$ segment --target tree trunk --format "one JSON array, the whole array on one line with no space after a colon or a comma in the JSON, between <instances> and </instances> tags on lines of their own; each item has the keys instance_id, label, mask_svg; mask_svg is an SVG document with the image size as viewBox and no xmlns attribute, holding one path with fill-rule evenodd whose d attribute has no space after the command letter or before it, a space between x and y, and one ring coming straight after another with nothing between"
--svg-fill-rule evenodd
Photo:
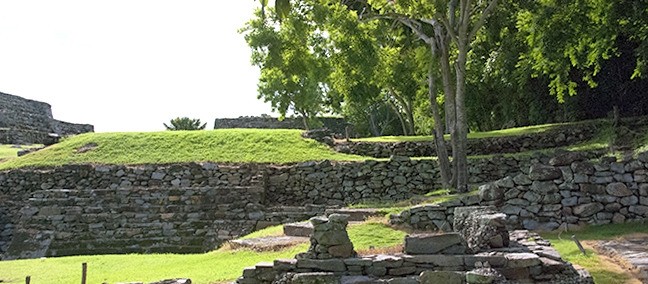
<instances>
[{"instance_id":1,"label":"tree trunk","mask_svg":"<svg viewBox=\"0 0 648 284\"><path fill-rule=\"evenodd\" d=\"M456 72L456 129L456 140L452 143L456 144L456 152L453 152L453 162L455 162L455 166L454 170L456 177L456 189L460 192L468 192L467 141L467 120L465 108L465 81L468 46L466 38L464 36L460 36L458 42L458 55L455 66Z\"/></svg>"},{"instance_id":2,"label":"tree trunk","mask_svg":"<svg viewBox=\"0 0 648 284\"><path fill-rule=\"evenodd\" d=\"M454 185L457 178L457 161L455 158L458 150L456 124L456 98L455 89L452 83L452 73L449 60L448 45L447 41L441 39L439 43L440 51L440 58L441 72L445 98L445 111L446 109L445 118L446 124L450 133L452 154L452 175L450 183ZM442 37L445 38L445 35L437 35L437 39Z\"/></svg>"},{"instance_id":3,"label":"tree trunk","mask_svg":"<svg viewBox=\"0 0 648 284\"><path fill-rule=\"evenodd\" d=\"M409 135L407 124L402 114L398 108L390 98L388 98L387 101L389 105L393 110L396 114L400 122L403 133L405 136ZM393 96L392 92L390 90L390 96Z\"/></svg>"},{"instance_id":4,"label":"tree trunk","mask_svg":"<svg viewBox=\"0 0 648 284\"><path fill-rule=\"evenodd\" d=\"M428 75L428 84L429 88L428 90L430 105L435 125L434 134L434 140L440 171L441 181L443 188L451 188L451 174L452 176L450 165L447 149L444 137L445 130L444 129L444 124L439 113L439 111L436 100L437 92L434 76L434 70L435 66L431 63ZM432 48L432 55L435 59L435 50L433 45Z\"/></svg>"}]
</instances>

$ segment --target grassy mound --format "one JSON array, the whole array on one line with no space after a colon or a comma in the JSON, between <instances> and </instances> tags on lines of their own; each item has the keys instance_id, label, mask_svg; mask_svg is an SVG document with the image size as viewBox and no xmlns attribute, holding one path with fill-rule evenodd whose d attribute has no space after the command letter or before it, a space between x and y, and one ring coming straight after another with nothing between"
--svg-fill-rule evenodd
<instances>
[{"instance_id":1,"label":"grassy mound","mask_svg":"<svg viewBox=\"0 0 648 284\"><path fill-rule=\"evenodd\" d=\"M206 161L240 163L246 162L265 163L288 163L315 160L340 160L351 161L364 159L363 157L338 153L313 140L301 138L299 130L223 129L206 131L175 131L128 133L89 133L71 137L40 151L0 164L0 169L28 167L57 166L67 164L124 164L128 165L145 164L156 164Z\"/></svg>"}]
</instances>

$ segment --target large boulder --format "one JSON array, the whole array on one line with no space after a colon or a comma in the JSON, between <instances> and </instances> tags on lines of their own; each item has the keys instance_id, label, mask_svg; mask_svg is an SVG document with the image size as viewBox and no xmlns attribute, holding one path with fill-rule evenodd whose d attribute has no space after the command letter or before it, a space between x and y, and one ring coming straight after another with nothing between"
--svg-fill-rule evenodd
<instances>
[{"instance_id":1,"label":"large boulder","mask_svg":"<svg viewBox=\"0 0 648 284\"><path fill-rule=\"evenodd\" d=\"M483 249L507 247L509 243L509 235L506 226L506 214L499 212L492 206L473 206L471 207L457 207L454 211L454 222L453 227L455 231L459 232L466 241L469 248L473 251L479 251Z\"/></svg>"},{"instance_id":2,"label":"large boulder","mask_svg":"<svg viewBox=\"0 0 648 284\"><path fill-rule=\"evenodd\" d=\"M559 168L551 166L547 166L539 164L536 164L531 166L529 174L529 179L536 181L545 181L558 179L562 177L562 172Z\"/></svg>"}]
</instances>

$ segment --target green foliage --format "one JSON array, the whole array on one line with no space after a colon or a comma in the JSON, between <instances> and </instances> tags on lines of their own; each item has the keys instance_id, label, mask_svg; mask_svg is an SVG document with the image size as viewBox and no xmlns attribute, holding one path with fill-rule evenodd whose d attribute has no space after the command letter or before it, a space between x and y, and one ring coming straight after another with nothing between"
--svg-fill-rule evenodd
<instances>
[{"instance_id":1,"label":"green foliage","mask_svg":"<svg viewBox=\"0 0 648 284\"><path fill-rule=\"evenodd\" d=\"M644 28L648 22L648 6L645 1L605 0L587 0L567 1L550 0L529 2L521 7L517 15L517 27L525 38L528 49L522 56L519 65L530 67L534 76L545 75L550 79L549 86L551 94L556 96L560 102L567 95L576 95L578 83L573 70L580 70L580 79L591 87L598 85L594 77L601 71L602 62L617 55L617 43L619 38L627 38L638 43L636 50L636 67L633 77L639 77L645 69L648 53L645 48L648 43L648 31Z\"/></svg>"},{"instance_id":2,"label":"green foliage","mask_svg":"<svg viewBox=\"0 0 648 284\"><path fill-rule=\"evenodd\" d=\"M169 130L175 131L180 130L204 130L206 126L206 123L202 124L201 123L200 119L193 119L186 117L178 117L176 118L175 118L170 121L170 125L163 123L166 129Z\"/></svg>"},{"instance_id":3,"label":"green foliage","mask_svg":"<svg viewBox=\"0 0 648 284\"><path fill-rule=\"evenodd\" d=\"M316 160L362 160L364 157L337 153L324 145L313 140L301 138L299 130L224 129L204 131L170 131L139 133L87 133L68 138L59 143L37 152L5 162L0 164L0 170L12 168L27 167L57 166L69 164L156 164L211 161L219 162L289 163ZM93 144L98 145L84 152L78 150Z\"/></svg>"}]
</instances>

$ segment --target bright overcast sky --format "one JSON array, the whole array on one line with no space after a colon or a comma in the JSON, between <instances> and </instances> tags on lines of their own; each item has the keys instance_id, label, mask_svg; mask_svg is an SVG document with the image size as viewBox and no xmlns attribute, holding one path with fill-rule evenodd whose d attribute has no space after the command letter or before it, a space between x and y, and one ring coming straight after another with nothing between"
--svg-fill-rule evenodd
<instances>
[{"instance_id":1,"label":"bright overcast sky","mask_svg":"<svg viewBox=\"0 0 648 284\"><path fill-rule=\"evenodd\" d=\"M259 70L250 64L250 52L242 36L236 32L251 16L255 7L259 5L257 0L218 1L214 0L38 0L1 0L0 5L0 92L51 103L55 119L69 122L94 124L96 132L164 130L162 123L179 116L198 118L213 128L213 118L271 114L270 106L257 99L256 86Z\"/></svg>"}]
</instances>

